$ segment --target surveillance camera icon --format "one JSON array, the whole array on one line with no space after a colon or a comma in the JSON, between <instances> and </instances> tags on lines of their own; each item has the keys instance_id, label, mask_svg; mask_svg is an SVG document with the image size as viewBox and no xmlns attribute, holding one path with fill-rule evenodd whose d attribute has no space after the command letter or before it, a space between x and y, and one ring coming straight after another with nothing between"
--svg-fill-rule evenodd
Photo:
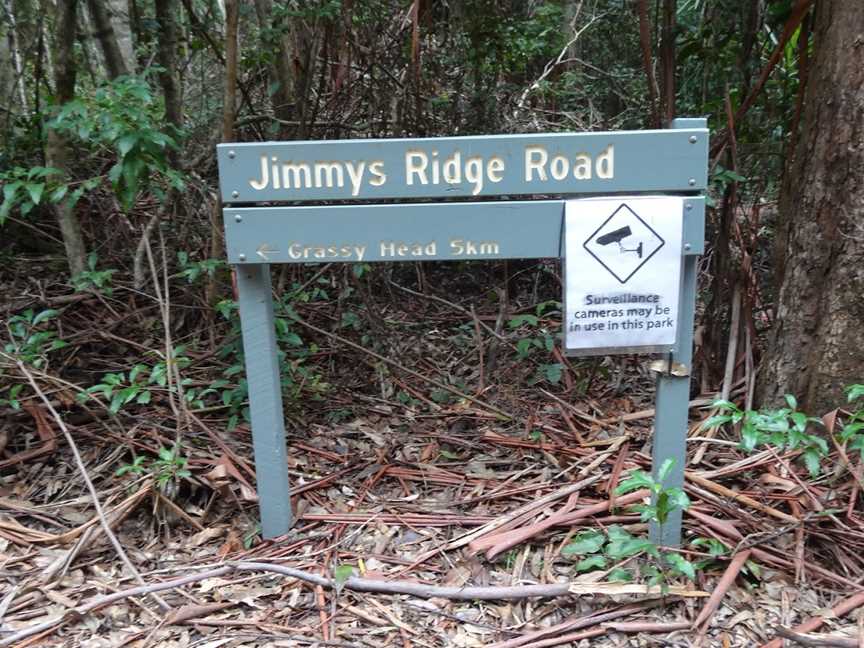
<instances>
[{"instance_id":1,"label":"surveillance camera icon","mask_svg":"<svg viewBox=\"0 0 864 648\"><path fill-rule=\"evenodd\" d=\"M596 243L604 247L613 243L617 243L619 248L619 253L623 254L628 252L637 254L637 258L641 259L643 254L643 243L639 242L636 248L624 248L623 240L632 235L632 229L628 226L626 226L607 233L601 236L596 239Z\"/></svg>"}]
</instances>

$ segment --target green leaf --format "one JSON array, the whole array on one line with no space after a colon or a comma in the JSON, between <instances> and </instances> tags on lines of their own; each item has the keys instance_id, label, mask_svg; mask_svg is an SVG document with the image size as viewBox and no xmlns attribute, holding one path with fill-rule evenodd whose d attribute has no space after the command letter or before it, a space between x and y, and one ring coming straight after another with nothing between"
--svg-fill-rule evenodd
<instances>
[{"instance_id":1,"label":"green leaf","mask_svg":"<svg viewBox=\"0 0 864 648\"><path fill-rule=\"evenodd\" d=\"M678 572L691 580L695 580L696 576L694 565L678 553L670 552L663 555L665 556L666 561Z\"/></svg>"},{"instance_id":2,"label":"green leaf","mask_svg":"<svg viewBox=\"0 0 864 648\"><path fill-rule=\"evenodd\" d=\"M139 137L137 133L130 133L118 139L116 145L121 158L126 156L134 147L138 141Z\"/></svg>"},{"instance_id":3,"label":"green leaf","mask_svg":"<svg viewBox=\"0 0 864 648\"><path fill-rule=\"evenodd\" d=\"M709 429L718 427L732 421L732 415L719 414L710 417L704 421L701 425L702 429Z\"/></svg>"},{"instance_id":4,"label":"green leaf","mask_svg":"<svg viewBox=\"0 0 864 648\"><path fill-rule=\"evenodd\" d=\"M790 409L794 410L797 409L797 399L791 394L786 394L784 398Z\"/></svg>"},{"instance_id":5,"label":"green leaf","mask_svg":"<svg viewBox=\"0 0 864 648\"><path fill-rule=\"evenodd\" d=\"M653 555L657 553L656 545L646 538L641 538L632 536L620 527L616 526L609 527L609 542L606 548L606 554L613 559L618 560L632 556L643 552L647 552Z\"/></svg>"},{"instance_id":6,"label":"green leaf","mask_svg":"<svg viewBox=\"0 0 864 648\"><path fill-rule=\"evenodd\" d=\"M566 556L590 554L595 553L600 550L606 540L605 536L602 532L595 530L589 530L579 534L567 545L562 550L562 555Z\"/></svg>"},{"instance_id":7,"label":"green leaf","mask_svg":"<svg viewBox=\"0 0 864 648\"><path fill-rule=\"evenodd\" d=\"M512 329L518 328L524 324L528 324L532 326L536 326L539 321L537 317L533 315L529 314L524 314L512 317L508 322L508 327Z\"/></svg>"},{"instance_id":8,"label":"green leaf","mask_svg":"<svg viewBox=\"0 0 864 648\"><path fill-rule=\"evenodd\" d=\"M846 387L847 395L847 402L851 402L859 398L864 397L864 384L854 384Z\"/></svg>"},{"instance_id":9,"label":"green leaf","mask_svg":"<svg viewBox=\"0 0 864 648\"><path fill-rule=\"evenodd\" d=\"M621 582L623 583L632 582L633 578L633 574L628 570L620 567L614 569L610 571L607 578L611 582Z\"/></svg>"},{"instance_id":10,"label":"green leaf","mask_svg":"<svg viewBox=\"0 0 864 648\"><path fill-rule=\"evenodd\" d=\"M27 183L25 187L34 205L40 204L45 188L45 185L42 183Z\"/></svg>"},{"instance_id":11,"label":"green leaf","mask_svg":"<svg viewBox=\"0 0 864 648\"><path fill-rule=\"evenodd\" d=\"M803 458L805 465L810 473L811 477L816 477L819 475L821 468L820 463L820 455L815 449L808 449L803 454Z\"/></svg>"},{"instance_id":12,"label":"green leaf","mask_svg":"<svg viewBox=\"0 0 864 648\"><path fill-rule=\"evenodd\" d=\"M671 470L675 463L675 460L672 458L666 458L663 462L659 470L658 475L658 482L665 482Z\"/></svg>"},{"instance_id":13,"label":"green leaf","mask_svg":"<svg viewBox=\"0 0 864 648\"><path fill-rule=\"evenodd\" d=\"M575 567L577 572L583 572L595 569L601 569L605 567L607 563L605 558L601 555L593 555L578 562Z\"/></svg>"},{"instance_id":14,"label":"green leaf","mask_svg":"<svg viewBox=\"0 0 864 648\"><path fill-rule=\"evenodd\" d=\"M563 370L563 365L560 363L554 363L550 364L541 365L545 376L548 381L553 384L558 384L562 378Z\"/></svg>"},{"instance_id":15,"label":"green leaf","mask_svg":"<svg viewBox=\"0 0 864 648\"><path fill-rule=\"evenodd\" d=\"M49 196L49 201L52 203L59 203L66 195L69 188L67 184L63 184L53 190Z\"/></svg>"},{"instance_id":16,"label":"green leaf","mask_svg":"<svg viewBox=\"0 0 864 648\"><path fill-rule=\"evenodd\" d=\"M14 199L17 192L19 188L23 186L23 181L18 180L10 183L5 184L3 188L4 203L6 202L10 203L10 207L14 203Z\"/></svg>"},{"instance_id":17,"label":"green leaf","mask_svg":"<svg viewBox=\"0 0 864 648\"><path fill-rule=\"evenodd\" d=\"M334 580L337 587L339 589L354 575L355 567L351 565L338 565L334 571Z\"/></svg>"},{"instance_id":18,"label":"green leaf","mask_svg":"<svg viewBox=\"0 0 864 648\"><path fill-rule=\"evenodd\" d=\"M758 444L761 437L761 435L754 425L749 422L745 422L741 432L741 443L742 449L748 452L752 452Z\"/></svg>"},{"instance_id":19,"label":"green leaf","mask_svg":"<svg viewBox=\"0 0 864 648\"><path fill-rule=\"evenodd\" d=\"M712 403L712 407L715 409L723 410L740 411L736 404L728 400L718 399Z\"/></svg>"},{"instance_id":20,"label":"green leaf","mask_svg":"<svg viewBox=\"0 0 864 648\"><path fill-rule=\"evenodd\" d=\"M751 560L745 561L745 568L757 579L761 578L761 568L758 563Z\"/></svg>"},{"instance_id":21,"label":"green leaf","mask_svg":"<svg viewBox=\"0 0 864 648\"><path fill-rule=\"evenodd\" d=\"M151 392L148 390L143 390L138 396L136 400L137 404L149 404L151 401Z\"/></svg>"},{"instance_id":22,"label":"green leaf","mask_svg":"<svg viewBox=\"0 0 864 648\"><path fill-rule=\"evenodd\" d=\"M641 470L633 470L627 479L620 483L615 490L615 495L622 495L644 488L653 488L655 483L651 475Z\"/></svg>"},{"instance_id":23,"label":"green leaf","mask_svg":"<svg viewBox=\"0 0 864 648\"><path fill-rule=\"evenodd\" d=\"M521 338L517 343L516 347L517 353L520 359L527 357L532 347L533 340L530 338Z\"/></svg>"},{"instance_id":24,"label":"green leaf","mask_svg":"<svg viewBox=\"0 0 864 648\"><path fill-rule=\"evenodd\" d=\"M113 414L117 414L124 403L124 396L121 390L113 395L109 407L109 411Z\"/></svg>"},{"instance_id":25,"label":"green leaf","mask_svg":"<svg viewBox=\"0 0 864 648\"><path fill-rule=\"evenodd\" d=\"M55 309L47 309L42 311L33 318L32 325L36 326L40 323L56 316L60 312Z\"/></svg>"}]
</instances>

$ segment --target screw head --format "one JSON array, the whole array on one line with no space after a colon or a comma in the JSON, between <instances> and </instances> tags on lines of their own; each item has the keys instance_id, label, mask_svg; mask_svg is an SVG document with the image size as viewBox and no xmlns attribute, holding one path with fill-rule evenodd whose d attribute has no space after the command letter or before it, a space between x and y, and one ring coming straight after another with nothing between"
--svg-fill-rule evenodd
<instances>
[{"instance_id":1,"label":"screw head","mask_svg":"<svg viewBox=\"0 0 864 648\"><path fill-rule=\"evenodd\" d=\"M234 217L235 222L239 223L243 221L242 215L238 214L235 214Z\"/></svg>"},{"instance_id":2,"label":"screw head","mask_svg":"<svg viewBox=\"0 0 864 648\"><path fill-rule=\"evenodd\" d=\"M692 144L693 144L697 143L698 139L697 136L693 135L692 134L689 138L689 142ZM230 152L229 155L229 156L233 157Z\"/></svg>"},{"instance_id":3,"label":"screw head","mask_svg":"<svg viewBox=\"0 0 864 648\"><path fill-rule=\"evenodd\" d=\"M696 185L696 181L694 178L690 178L688 182L688 183L690 186L694 186Z\"/></svg>"},{"instance_id":4,"label":"screw head","mask_svg":"<svg viewBox=\"0 0 864 648\"><path fill-rule=\"evenodd\" d=\"M692 211L693 207L692 203L687 203L685 208L686 208L687 211Z\"/></svg>"},{"instance_id":5,"label":"screw head","mask_svg":"<svg viewBox=\"0 0 864 648\"><path fill-rule=\"evenodd\" d=\"M239 192L235 190L236 191L232 191L232 194L231 194L233 198L238 198L239 196Z\"/></svg>"},{"instance_id":6,"label":"screw head","mask_svg":"<svg viewBox=\"0 0 864 648\"><path fill-rule=\"evenodd\" d=\"M690 243L685 243L684 246L683 245L685 251L688 251L692 249L692 247Z\"/></svg>"},{"instance_id":7,"label":"screw head","mask_svg":"<svg viewBox=\"0 0 864 648\"><path fill-rule=\"evenodd\" d=\"M234 159L236 156L236 152L232 150L231 149L228 153L229 160L230 159Z\"/></svg>"},{"instance_id":8,"label":"screw head","mask_svg":"<svg viewBox=\"0 0 864 648\"><path fill-rule=\"evenodd\" d=\"M242 253L241 252L238 256L239 261L244 262L246 259L246 255Z\"/></svg>"}]
</instances>

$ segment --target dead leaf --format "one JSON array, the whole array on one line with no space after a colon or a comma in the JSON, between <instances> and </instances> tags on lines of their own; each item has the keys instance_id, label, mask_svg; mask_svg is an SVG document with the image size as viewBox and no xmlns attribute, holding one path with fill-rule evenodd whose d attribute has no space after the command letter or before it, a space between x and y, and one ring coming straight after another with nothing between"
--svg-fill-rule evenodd
<instances>
[{"instance_id":1,"label":"dead leaf","mask_svg":"<svg viewBox=\"0 0 864 648\"><path fill-rule=\"evenodd\" d=\"M165 625L176 625L187 622L193 619L197 619L229 607L233 606L234 602L225 602L221 603L216 603L199 605L193 604L185 605L173 611L165 618Z\"/></svg>"}]
</instances>

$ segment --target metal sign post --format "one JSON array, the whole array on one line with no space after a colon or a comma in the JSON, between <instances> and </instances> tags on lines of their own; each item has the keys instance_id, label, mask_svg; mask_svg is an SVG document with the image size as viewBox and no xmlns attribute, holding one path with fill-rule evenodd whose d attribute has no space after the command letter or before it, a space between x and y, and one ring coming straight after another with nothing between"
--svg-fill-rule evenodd
<instances>
[{"instance_id":1,"label":"metal sign post","mask_svg":"<svg viewBox=\"0 0 864 648\"><path fill-rule=\"evenodd\" d=\"M240 313L249 393L251 421L263 536L269 538L286 534L292 525L285 434L269 265L275 263L376 262L423 260L462 260L564 257L567 253L564 224L569 198L589 195L611 197L629 209L646 195L678 196L679 213L671 237L662 212L651 222L622 213L586 238L584 248L605 262L619 281L666 262L680 268L680 290L674 300L677 312L673 344L654 345L647 351L668 350L669 370L658 377L653 466L656 471L666 458L676 459L666 485L682 485L687 424L697 254L702 253L704 234L704 200L699 194L707 185L708 130L704 119L676 120L671 130L604 133L551 134L449 138L224 144L217 146L228 260L237 267ZM497 201L305 206L296 203L319 201L492 197L505 197ZM680 542L680 515L652 534L654 539L670 546ZM603 353L646 352L645 345L630 349L614 346L602 349ZM513 200L513 196L532 196L537 194L562 196L555 200ZM667 238L680 247L680 255L664 247ZM609 260L607 246L627 260ZM293 206L255 206L289 201ZM590 285L592 274L580 280Z\"/></svg>"}]
</instances>

